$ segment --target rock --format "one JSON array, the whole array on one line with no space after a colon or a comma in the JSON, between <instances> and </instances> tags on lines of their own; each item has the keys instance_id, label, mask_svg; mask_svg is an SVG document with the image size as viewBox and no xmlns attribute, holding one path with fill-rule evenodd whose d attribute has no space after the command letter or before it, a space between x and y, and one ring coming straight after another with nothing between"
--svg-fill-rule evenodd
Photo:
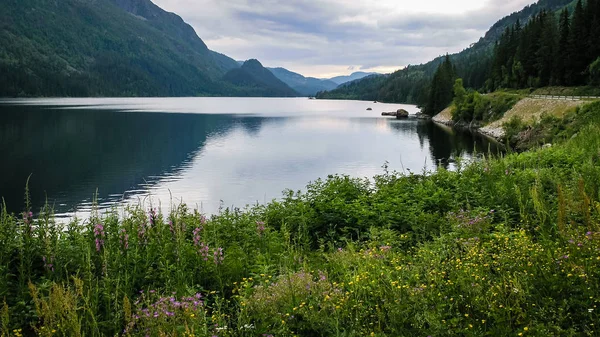
<instances>
[{"instance_id":1,"label":"rock","mask_svg":"<svg viewBox=\"0 0 600 337\"><path fill-rule=\"evenodd\" d=\"M372 111L374 109L370 108L365 109L368 111Z\"/></svg>"},{"instance_id":2,"label":"rock","mask_svg":"<svg viewBox=\"0 0 600 337\"><path fill-rule=\"evenodd\" d=\"M403 109L398 109L396 113L396 118L405 118L409 117L409 112Z\"/></svg>"},{"instance_id":3,"label":"rock","mask_svg":"<svg viewBox=\"0 0 600 337\"><path fill-rule=\"evenodd\" d=\"M418 113L414 115L419 119L425 120L429 120L433 118L432 117L428 115L421 112Z\"/></svg>"},{"instance_id":4,"label":"rock","mask_svg":"<svg viewBox=\"0 0 600 337\"><path fill-rule=\"evenodd\" d=\"M545 144L544 143L543 148L551 148L552 146L552 144L548 143L549 144Z\"/></svg>"},{"instance_id":5,"label":"rock","mask_svg":"<svg viewBox=\"0 0 600 337\"><path fill-rule=\"evenodd\" d=\"M384 112L383 111L382 116L392 116L398 118L396 119L404 118L408 118L409 116L409 112L403 109L400 109L395 112Z\"/></svg>"}]
</instances>

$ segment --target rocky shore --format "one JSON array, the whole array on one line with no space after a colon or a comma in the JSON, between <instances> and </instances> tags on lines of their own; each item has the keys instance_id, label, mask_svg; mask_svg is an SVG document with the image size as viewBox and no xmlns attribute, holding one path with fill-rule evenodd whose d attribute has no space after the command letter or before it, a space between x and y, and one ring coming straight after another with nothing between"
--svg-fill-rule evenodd
<instances>
[{"instance_id":1,"label":"rocky shore","mask_svg":"<svg viewBox=\"0 0 600 337\"><path fill-rule=\"evenodd\" d=\"M482 127L477 124L471 124L457 123L452 120L452 115L451 108L447 108L432 118L432 120L436 123L448 126L472 130L482 135L490 138L498 142L502 142L505 135L504 129L500 126L493 126L491 125Z\"/></svg>"}]
</instances>

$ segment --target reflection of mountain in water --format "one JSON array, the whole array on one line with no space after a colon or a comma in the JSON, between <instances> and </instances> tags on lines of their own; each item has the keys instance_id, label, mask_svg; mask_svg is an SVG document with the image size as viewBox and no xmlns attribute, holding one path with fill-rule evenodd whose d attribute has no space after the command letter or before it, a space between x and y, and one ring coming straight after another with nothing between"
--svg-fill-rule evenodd
<instances>
[{"instance_id":1,"label":"reflection of mountain in water","mask_svg":"<svg viewBox=\"0 0 600 337\"><path fill-rule=\"evenodd\" d=\"M55 205L57 212L68 211L77 203L90 199L93 192L98 188L101 200L143 187L148 182L173 175L183 168L202 147L212 134L226 133L237 124L241 124L251 130L260 129L261 118L244 118L238 123L232 123L232 116L220 115L173 114L84 110L79 109L55 110L28 106L0 107L0 150L6 162L0 166L0 193L5 199L9 209L16 212L22 209L24 188L28 176L32 174L30 184L32 201L37 210L42 204L46 194Z\"/></svg>"},{"instance_id":2,"label":"reflection of mountain in water","mask_svg":"<svg viewBox=\"0 0 600 337\"><path fill-rule=\"evenodd\" d=\"M392 128L398 132L412 134L416 133L419 139L419 143L423 148L427 142L433 160L438 163L447 168L449 160L455 158L465 155L473 155L475 152L487 154L489 152L496 155L500 150L500 146L482 136L474 134L468 131L457 131L451 128L428 121L390 121Z\"/></svg>"}]
</instances>

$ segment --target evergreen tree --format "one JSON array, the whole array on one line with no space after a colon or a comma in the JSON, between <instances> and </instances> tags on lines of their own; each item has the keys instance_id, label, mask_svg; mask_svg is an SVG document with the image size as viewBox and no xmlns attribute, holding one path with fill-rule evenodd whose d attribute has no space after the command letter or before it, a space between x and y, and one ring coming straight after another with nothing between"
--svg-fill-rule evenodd
<instances>
[{"instance_id":1,"label":"evergreen tree","mask_svg":"<svg viewBox=\"0 0 600 337\"><path fill-rule=\"evenodd\" d=\"M569 52L568 54L569 46L570 23L569 12L566 7L561 13L559 23L559 37L557 59L555 80L557 85L566 85L566 69L568 60Z\"/></svg>"},{"instance_id":2,"label":"evergreen tree","mask_svg":"<svg viewBox=\"0 0 600 337\"><path fill-rule=\"evenodd\" d=\"M597 57L600 57L600 0L588 0L586 11L588 24L589 24L588 45L587 62L590 63L596 60Z\"/></svg>"},{"instance_id":3,"label":"evergreen tree","mask_svg":"<svg viewBox=\"0 0 600 337\"><path fill-rule=\"evenodd\" d=\"M537 58L536 66L537 70L538 86L547 86L551 84L551 79L557 77L556 73L557 43L558 41L556 23L553 16L544 11L542 11L539 16L538 21L540 35L539 40L539 47L536 54Z\"/></svg>"},{"instance_id":4,"label":"evergreen tree","mask_svg":"<svg viewBox=\"0 0 600 337\"><path fill-rule=\"evenodd\" d=\"M584 72L589 64L584 56L587 54L588 49L587 47L588 43L586 31L586 17L583 6L582 0L578 0L575 9L571 25L571 31L569 41L569 47L567 59L566 85L580 85L584 83Z\"/></svg>"},{"instance_id":5,"label":"evergreen tree","mask_svg":"<svg viewBox=\"0 0 600 337\"><path fill-rule=\"evenodd\" d=\"M425 108L424 112L432 116L440 112L448 106L452 101L454 96L453 89L454 83L457 76L456 75L455 68L447 54L443 62L438 68L433 78L430 88L429 98Z\"/></svg>"}]
</instances>

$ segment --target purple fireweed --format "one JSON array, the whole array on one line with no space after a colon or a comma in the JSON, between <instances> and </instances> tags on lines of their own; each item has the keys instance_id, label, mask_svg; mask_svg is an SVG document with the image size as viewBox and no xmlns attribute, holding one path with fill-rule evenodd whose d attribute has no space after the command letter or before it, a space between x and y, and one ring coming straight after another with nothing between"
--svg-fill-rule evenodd
<instances>
[{"instance_id":1,"label":"purple fireweed","mask_svg":"<svg viewBox=\"0 0 600 337\"><path fill-rule=\"evenodd\" d=\"M209 248L208 244L202 243L200 243L198 253L203 257L204 261L208 261L209 252Z\"/></svg>"},{"instance_id":2,"label":"purple fireweed","mask_svg":"<svg viewBox=\"0 0 600 337\"><path fill-rule=\"evenodd\" d=\"M152 208L151 208L149 212L150 220L150 224L153 226L155 226L157 222L158 218L158 213L157 215L156 209Z\"/></svg>"},{"instance_id":3,"label":"purple fireweed","mask_svg":"<svg viewBox=\"0 0 600 337\"><path fill-rule=\"evenodd\" d=\"M122 247L124 250L128 250L129 246L129 236L126 231L125 229L121 229L120 232L120 243Z\"/></svg>"},{"instance_id":4,"label":"purple fireweed","mask_svg":"<svg viewBox=\"0 0 600 337\"><path fill-rule=\"evenodd\" d=\"M102 224L99 223L94 226L94 230L93 231L94 233L96 250L99 252L102 248L104 245L104 236L105 238L104 228Z\"/></svg>"},{"instance_id":5,"label":"purple fireweed","mask_svg":"<svg viewBox=\"0 0 600 337\"><path fill-rule=\"evenodd\" d=\"M223 248L220 247L216 249L213 254L214 256L214 261L215 265L217 265L222 264L222 263L224 260L223 252Z\"/></svg>"},{"instance_id":6,"label":"purple fireweed","mask_svg":"<svg viewBox=\"0 0 600 337\"><path fill-rule=\"evenodd\" d=\"M184 296L177 298L173 296L169 297L161 297L157 299L156 295L151 295L148 297L140 290L141 295L135 302L136 309L132 312L131 319L124 331L125 335L142 330L146 327L148 332L148 327L157 324L164 324L165 321L177 322L182 319L192 319L192 314L198 314L199 318L204 310L204 303L201 299L202 295L198 293L192 296ZM154 299L153 304L150 300L150 297ZM152 294L154 291L150 291Z\"/></svg>"},{"instance_id":7,"label":"purple fireweed","mask_svg":"<svg viewBox=\"0 0 600 337\"><path fill-rule=\"evenodd\" d=\"M200 227L195 228L193 232L193 236L194 246L199 246L201 240L201 236L200 233L201 233L203 229L201 225Z\"/></svg>"},{"instance_id":8,"label":"purple fireweed","mask_svg":"<svg viewBox=\"0 0 600 337\"><path fill-rule=\"evenodd\" d=\"M258 221L256 222L258 235L262 237L266 229L265 224L265 223L261 221Z\"/></svg>"},{"instance_id":9,"label":"purple fireweed","mask_svg":"<svg viewBox=\"0 0 600 337\"><path fill-rule=\"evenodd\" d=\"M48 270L49 271L54 272L54 267L53 263L54 261L54 257L52 256L50 256L48 260L45 255L42 258L44 265L44 269Z\"/></svg>"}]
</instances>

